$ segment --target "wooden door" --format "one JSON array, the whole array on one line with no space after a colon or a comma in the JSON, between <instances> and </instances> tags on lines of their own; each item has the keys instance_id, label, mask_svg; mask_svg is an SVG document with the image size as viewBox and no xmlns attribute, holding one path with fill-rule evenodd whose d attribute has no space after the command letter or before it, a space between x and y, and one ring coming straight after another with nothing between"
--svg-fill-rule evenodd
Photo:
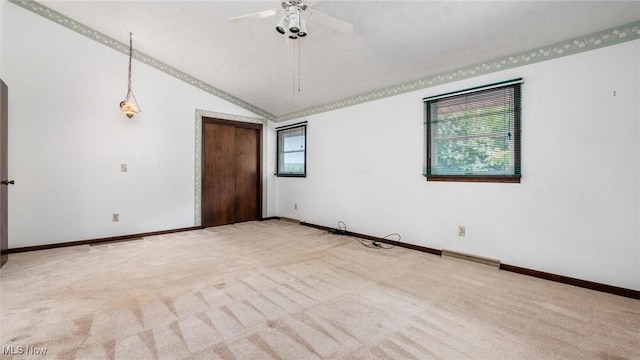
<instances>
[{"instance_id":1,"label":"wooden door","mask_svg":"<svg viewBox=\"0 0 640 360\"><path fill-rule=\"evenodd\" d=\"M261 125L209 118L203 118L202 131L202 222L203 226L216 226L260 219L262 196L260 183L261 175L261 160L260 156L261 140Z\"/></svg>"},{"instance_id":2,"label":"wooden door","mask_svg":"<svg viewBox=\"0 0 640 360\"><path fill-rule=\"evenodd\" d=\"M235 133L235 204L234 208L235 222L242 222L260 219L261 200L260 173L260 129L244 128L237 127Z\"/></svg>"},{"instance_id":3,"label":"wooden door","mask_svg":"<svg viewBox=\"0 0 640 360\"><path fill-rule=\"evenodd\" d=\"M8 147L7 143L8 139L8 86L0 79L0 182L0 267L5 264L8 259L8 207L7 190L9 185L7 168L8 166L7 155Z\"/></svg>"}]
</instances>

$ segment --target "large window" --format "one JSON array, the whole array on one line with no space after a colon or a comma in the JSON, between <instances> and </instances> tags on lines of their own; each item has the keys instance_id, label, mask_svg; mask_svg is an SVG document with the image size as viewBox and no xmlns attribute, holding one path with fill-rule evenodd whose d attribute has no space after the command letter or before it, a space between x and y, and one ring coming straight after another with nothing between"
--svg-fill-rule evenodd
<instances>
[{"instance_id":1,"label":"large window","mask_svg":"<svg viewBox=\"0 0 640 360\"><path fill-rule=\"evenodd\" d=\"M277 128L277 176L306 177L306 123L279 128Z\"/></svg>"},{"instance_id":2,"label":"large window","mask_svg":"<svg viewBox=\"0 0 640 360\"><path fill-rule=\"evenodd\" d=\"M520 93L521 79L509 81L441 95L423 99L425 103L426 119L426 158L425 175L428 181L471 181L494 182L520 182L521 173L520 154L520 117Z\"/></svg>"}]
</instances>

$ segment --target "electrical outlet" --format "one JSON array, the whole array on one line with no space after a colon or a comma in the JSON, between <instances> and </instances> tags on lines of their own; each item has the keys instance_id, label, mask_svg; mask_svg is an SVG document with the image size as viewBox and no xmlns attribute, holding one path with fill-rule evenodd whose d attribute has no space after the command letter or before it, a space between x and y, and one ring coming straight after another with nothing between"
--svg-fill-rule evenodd
<instances>
[{"instance_id":1,"label":"electrical outlet","mask_svg":"<svg viewBox=\"0 0 640 360\"><path fill-rule=\"evenodd\" d=\"M121 164L121 172L127 172L127 164Z\"/></svg>"},{"instance_id":2,"label":"electrical outlet","mask_svg":"<svg viewBox=\"0 0 640 360\"><path fill-rule=\"evenodd\" d=\"M463 237L465 237L466 233L466 229L465 226L458 226L458 236Z\"/></svg>"},{"instance_id":3,"label":"electrical outlet","mask_svg":"<svg viewBox=\"0 0 640 360\"><path fill-rule=\"evenodd\" d=\"M119 214L113 214L112 217L112 221L114 222L118 222L119 220Z\"/></svg>"},{"instance_id":4,"label":"electrical outlet","mask_svg":"<svg viewBox=\"0 0 640 360\"><path fill-rule=\"evenodd\" d=\"M297 203L294 203L294 210L297 210L298 208L298 207Z\"/></svg>"}]
</instances>

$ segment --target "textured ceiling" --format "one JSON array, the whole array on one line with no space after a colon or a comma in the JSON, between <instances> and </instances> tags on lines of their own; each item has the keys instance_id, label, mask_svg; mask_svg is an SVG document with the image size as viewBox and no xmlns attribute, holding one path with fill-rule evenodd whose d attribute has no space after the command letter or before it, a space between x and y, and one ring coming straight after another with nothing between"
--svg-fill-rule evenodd
<instances>
[{"instance_id":1,"label":"textured ceiling","mask_svg":"<svg viewBox=\"0 0 640 360\"><path fill-rule=\"evenodd\" d=\"M296 47L288 44L274 28L280 17L274 16L240 24L228 22L229 18L269 9L281 9L279 0L257 1L40 1L43 5L126 44L129 30L134 33L134 48L204 82L273 114L279 116L489 60L640 20L640 2L632 1L322 1L312 8L354 24L354 30L347 34L337 32L310 19L307 26L309 35L300 41L300 92L294 80Z\"/></svg>"}]
</instances>

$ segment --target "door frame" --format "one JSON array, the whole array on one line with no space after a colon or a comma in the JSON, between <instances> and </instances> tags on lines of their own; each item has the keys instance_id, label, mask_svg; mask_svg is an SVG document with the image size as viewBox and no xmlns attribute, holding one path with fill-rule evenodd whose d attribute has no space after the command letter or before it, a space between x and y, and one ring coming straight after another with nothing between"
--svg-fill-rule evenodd
<instances>
[{"instance_id":1,"label":"door frame","mask_svg":"<svg viewBox=\"0 0 640 360\"><path fill-rule=\"evenodd\" d=\"M0 167L0 180L4 182L9 180L8 167L8 87L4 81L0 78ZM8 253L9 247L8 240L8 193L9 183L4 184L0 184L0 269L8 260Z\"/></svg>"},{"instance_id":2,"label":"door frame","mask_svg":"<svg viewBox=\"0 0 640 360\"><path fill-rule=\"evenodd\" d=\"M268 190L267 165L267 119L236 115L197 109L195 113L195 152L194 157L195 161L194 192L194 225L198 227L202 225L202 148L202 127L204 118L210 118L245 123L258 124L262 125L262 129L260 137L260 147L262 155L259 160L261 164L261 170L259 178L261 179L260 195L262 204L261 203L260 219L267 217Z\"/></svg>"}]
</instances>

